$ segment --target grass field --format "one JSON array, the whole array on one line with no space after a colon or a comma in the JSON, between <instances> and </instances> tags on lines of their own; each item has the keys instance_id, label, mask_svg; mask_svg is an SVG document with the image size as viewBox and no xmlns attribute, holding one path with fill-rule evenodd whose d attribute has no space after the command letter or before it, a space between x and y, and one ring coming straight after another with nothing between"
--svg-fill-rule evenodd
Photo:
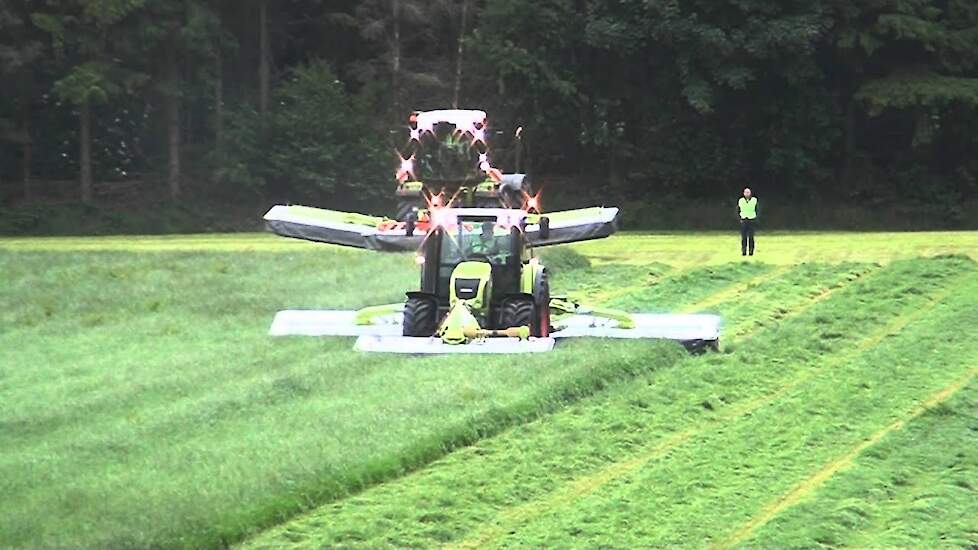
<instances>
[{"instance_id":1,"label":"grass field","mask_svg":"<svg viewBox=\"0 0 978 550\"><path fill-rule=\"evenodd\" d=\"M740 258L735 236L716 234L625 235L547 252L546 261L555 271L554 290L622 308L646 311L713 311L725 317L722 352L691 357L672 342L563 342L551 355L520 358L420 358L357 354L350 339L270 338L264 334L275 310L291 307L352 307L394 301L417 281L411 257L373 254L249 234L139 238L0 239L0 520L0 547L212 547L236 544L257 548L384 547L595 547L973 547L978 544L978 441L978 233L763 234L755 259Z\"/></svg>"}]
</instances>

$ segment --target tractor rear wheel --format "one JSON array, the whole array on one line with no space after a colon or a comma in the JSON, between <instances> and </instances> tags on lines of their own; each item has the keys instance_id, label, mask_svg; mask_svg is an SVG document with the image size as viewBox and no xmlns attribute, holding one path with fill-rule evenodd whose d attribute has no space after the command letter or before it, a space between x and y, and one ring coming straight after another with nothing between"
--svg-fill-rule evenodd
<instances>
[{"instance_id":1,"label":"tractor rear wheel","mask_svg":"<svg viewBox=\"0 0 978 550\"><path fill-rule=\"evenodd\" d=\"M416 214L415 210L418 206L417 201L401 200L398 204L396 215L397 221L403 222L414 216L416 220Z\"/></svg>"},{"instance_id":2,"label":"tractor rear wheel","mask_svg":"<svg viewBox=\"0 0 978 550\"><path fill-rule=\"evenodd\" d=\"M548 272L544 268L538 278L534 295L537 307L536 307L538 323L533 335L540 337L548 337L551 329L550 312L550 293Z\"/></svg>"},{"instance_id":3,"label":"tractor rear wheel","mask_svg":"<svg viewBox=\"0 0 978 550\"><path fill-rule=\"evenodd\" d=\"M511 298L503 302L501 309L501 328L508 328L524 326L529 326L531 335L539 337L538 319L536 309L531 298L520 298Z\"/></svg>"},{"instance_id":4,"label":"tractor rear wheel","mask_svg":"<svg viewBox=\"0 0 978 550\"><path fill-rule=\"evenodd\" d=\"M437 327L437 304L434 300L420 297L413 297L408 299L404 307L403 316L402 333L405 336L418 337L427 337L433 335Z\"/></svg>"}]
</instances>

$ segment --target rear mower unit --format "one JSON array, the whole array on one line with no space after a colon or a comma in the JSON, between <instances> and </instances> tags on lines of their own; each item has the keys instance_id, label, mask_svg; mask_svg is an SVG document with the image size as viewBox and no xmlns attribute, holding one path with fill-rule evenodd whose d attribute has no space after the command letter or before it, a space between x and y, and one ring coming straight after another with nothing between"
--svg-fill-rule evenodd
<instances>
[{"instance_id":1,"label":"rear mower unit","mask_svg":"<svg viewBox=\"0 0 978 550\"><path fill-rule=\"evenodd\" d=\"M461 207L530 209L535 210L535 201L528 177L522 173L504 173L493 165L488 138L498 133L489 131L486 112L479 110L448 109L412 113L409 118L409 134L407 142L399 151L400 161L395 173L398 221L408 221L430 207L439 207L451 204ZM515 169L519 171L522 143L522 131L515 132Z\"/></svg>"}]
</instances>

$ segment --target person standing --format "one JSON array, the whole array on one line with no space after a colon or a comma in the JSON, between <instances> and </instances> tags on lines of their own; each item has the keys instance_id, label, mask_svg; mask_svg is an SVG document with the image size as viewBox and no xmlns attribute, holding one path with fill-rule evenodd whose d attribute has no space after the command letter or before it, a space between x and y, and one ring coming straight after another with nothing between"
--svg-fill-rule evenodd
<instances>
[{"instance_id":1,"label":"person standing","mask_svg":"<svg viewBox=\"0 0 978 550\"><path fill-rule=\"evenodd\" d=\"M738 213L741 224L741 248L743 256L754 255L755 243L755 225L758 213L758 202L756 197L752 196L752 192L750 188L743 189L743 195L738 202Z\"/></svg>"}]
</instances>

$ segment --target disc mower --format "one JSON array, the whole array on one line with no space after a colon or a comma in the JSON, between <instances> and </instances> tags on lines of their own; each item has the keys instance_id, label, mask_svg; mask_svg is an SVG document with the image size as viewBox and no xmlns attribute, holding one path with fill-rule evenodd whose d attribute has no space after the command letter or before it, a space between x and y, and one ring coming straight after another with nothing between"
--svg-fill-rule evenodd
<instances>
[{"instance_id":1,"label":"disc mower","mask_svg":"<svg viewBox=\"0 0 978 550\"><path fill-rule=\"evenodd\" d=\"M616 231L618 209L601 207L543 214L508 208L435 208L418 211L418 217L402 222L356 214L298 206L275 206L264 216L269 229L282 236L388 252L414 252L420 269L420 288L407 292L405 303L369 307L358 311L285 310L277 314L270 331L273 335L316 335L357 336L357 350L402 353L501 353L544 352L552 349L556 339L571 337L662 338L680 341L690 350L717 348L721 321L715 315L679 315L635 314L584 305L567 297L551 295L547 269L534 254L534 248L607 237Z\"/></svg>"}]
</instances>

